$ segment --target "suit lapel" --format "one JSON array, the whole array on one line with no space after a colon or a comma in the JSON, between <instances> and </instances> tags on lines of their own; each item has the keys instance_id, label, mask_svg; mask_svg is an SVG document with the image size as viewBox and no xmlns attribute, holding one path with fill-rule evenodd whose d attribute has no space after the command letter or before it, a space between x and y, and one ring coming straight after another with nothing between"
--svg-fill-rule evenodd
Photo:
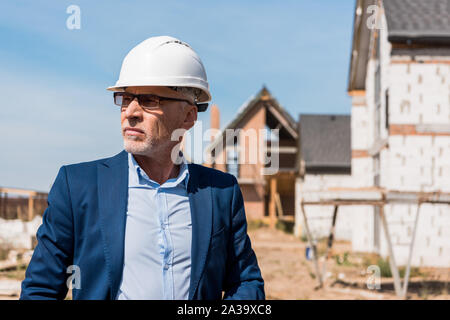
<instances>
[{"instance_id":1,"label":"suit lapel","mask_svg":"<svg viewBox=\"0 0 450 320\"><path fill-rule=\"evenodd\" d=\"M103 246L108 270L111 289L110 294L110 299L115 299L122 278L124 255L125 228L128 193L128 154L124 151L98 164L98 191L100 223L103 240ZM192 230L191 261L191 271L189 297L190 300L194 298L200 279L204 269L209 247L212 229L212 199L209 181L204 181L200 178L207 180L209 177L200 177L199 166L188 164L189 173L188 192L191 212Z\"/></svg>"},{"instance_id":2,"label":"suit lapel","mask_svg":"<svg viewBox=\"0 0 450 320\"><path fill-rule=\"evenodd\" d=\"M188 166L189 173L188 192L190 204L192 225L191 265L191 274L190 281L189 300L192 300L194 296L205 265L206 260L209 247L212 228L212 200L210 184L202 182L198 166L190 164ZM209 177L202 176L206 179L209 179Z\"/></svg>"},{"instance_id":3,"label":"suit lapel","mask_svg":"<svg viewBox=\"0 0 450 320\"><path fill-rule=\"evenodd\" d=\"M121 281L123 269L125 230L128 190L128 169L127 152L123 151L121 153L98 164L98 194L100 223L103 240L103 247L109 272L108 276L111 288L110 293L110 299L115 299Z\"/></svg>"}]
</instances>

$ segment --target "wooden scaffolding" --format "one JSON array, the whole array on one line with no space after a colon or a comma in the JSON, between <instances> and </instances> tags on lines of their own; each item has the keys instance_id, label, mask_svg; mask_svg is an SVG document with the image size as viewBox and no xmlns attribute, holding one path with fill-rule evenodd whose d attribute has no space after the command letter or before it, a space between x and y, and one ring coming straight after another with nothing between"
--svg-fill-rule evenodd
<instances>
[{"instance_id":1,"label":"wooden scaffolding","mask_svg":"<svg viewBox=\"0 0 450 320\"><path fill-rule=\"evenodd\" d=\"M37 214L42 215L46 205L48 194L44 192L40 192L32 190L13 188L0 187L0 216L6 219L9 215L8 213L10 210L13 203L14 198L8 195L14 195L27 196L29 199L22 199L27 202L27 209L25 213L21 211L22 206L17 206L17 213L14 217L25 221L31 221Z\"/></svg>"},{"instance_id":2,"label":"wooden scaffolding","mask_svg":"<svg viewBox=\"0 0 450 320\"><path fill-rule=\"evenodd\" d=\"M304 192L300 201L300 206L303 217L305 231L309 245L312 250L312 256L314 263L316 276L319 283L319 288L324 288L324 277L326 270L326 264L333 242L338 211L339 206L368 205L378 207L378 214L382 223L385 238L387 243L390 267L394 280L394 287L396 295L401 298L406 299L413 252L421 204L425 203L438 204L450 204L450 193L434 192L412 192L390 191L379 188L357 189L345 188L339 188L313 192ZM385 204L396 204L416 204L417 207L411 241L409 245L409 252L406 269L402 286L398 267L396 263L389 228L384 211ZM322 271L320 269L317 248L308 224L305 207L310 205L329 205L334 206L332 220L325 253Z\"/></svg>"}]
</instances>

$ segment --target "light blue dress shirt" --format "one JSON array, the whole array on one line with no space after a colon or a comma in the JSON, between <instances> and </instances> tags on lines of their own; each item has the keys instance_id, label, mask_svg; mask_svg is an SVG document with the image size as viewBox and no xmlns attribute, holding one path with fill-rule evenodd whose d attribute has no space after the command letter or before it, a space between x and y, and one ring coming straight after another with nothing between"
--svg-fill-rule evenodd
<instances>
[{"instance_id":1,"label":"light blue dress shirt","mask_svg":"<svg viewBox=\"0 0 450 320\"><path fill-rule=\"evenodd\" d=\"M150 179L137 163L133 156L129 152L128 157L129 168L128 203L125 234L123 275L117 296L119 300L134 299L132 300L145 299L183 300L188 299L190 281L192 228L190 206L187 190L187 184L189 176L188 167L184 159L177 178L170 179L161 185Z\"/></svg>"}]
</instances>

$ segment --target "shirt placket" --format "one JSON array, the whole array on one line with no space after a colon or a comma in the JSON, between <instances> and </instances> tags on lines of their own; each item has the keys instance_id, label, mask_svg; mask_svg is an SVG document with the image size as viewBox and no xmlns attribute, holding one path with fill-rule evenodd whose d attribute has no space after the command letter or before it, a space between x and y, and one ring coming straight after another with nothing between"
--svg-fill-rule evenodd
<instances>
[{"instance_id":1,"label":"shirt placket","mask_svg":"<svg viewBox=\"0 0 450 320\"><path fill-rule=\"evenodd\" d=\"M169 217L168 207L167 200L167 193L165 193L163 188L159 187L156 194L157 196L157 202L159 210L159 214L160 234L163 246L162 255L162 264L164 299L169 300L174 300L173 283L173 248L172 241L170 233L168 217Z\"/></svg>"}]
</instances>

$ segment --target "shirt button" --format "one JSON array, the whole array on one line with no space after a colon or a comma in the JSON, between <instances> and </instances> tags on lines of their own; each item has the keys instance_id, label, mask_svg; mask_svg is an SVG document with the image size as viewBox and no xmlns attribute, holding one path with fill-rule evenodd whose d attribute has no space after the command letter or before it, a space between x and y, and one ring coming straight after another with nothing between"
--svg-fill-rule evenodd
<instances>
[{"instance_id":1,"label":"shirt button","mask_svg":"<svg viewBox=\"0 0 450 320\"><path fill-rule=\"evenodd\" d=\"M165 270L168 270L169 269L169 265L167 264L165 264L164 267Z\"/></svg>"}]
</instances>

